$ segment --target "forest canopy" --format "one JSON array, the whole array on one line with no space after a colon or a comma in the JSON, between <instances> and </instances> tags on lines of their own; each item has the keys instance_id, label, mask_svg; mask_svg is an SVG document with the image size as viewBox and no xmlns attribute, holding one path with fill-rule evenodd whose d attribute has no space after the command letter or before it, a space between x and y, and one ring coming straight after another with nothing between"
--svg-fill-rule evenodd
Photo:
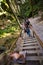
<instances>
[{"instance_id":1,"label":"forest canopy","mask_svg":"<svg viewBox=\"0 0 43 65\"><path fill-rule=\"evenodd\" d=\"M42 10L43 11L43 0L0 0L0 12L1 10L5 12L6 11L7 13L10 13L10 14L15 15L16 14L18 17L21 17L21 18L31 17L39 13L38 12L39 10ZM14 11L11 10L13 9ZM12 5L12 7L11 6ZM15 12L15 13L14 12ZM14 14L13 14L14 13Z\"/></svg>"}]
</instances>

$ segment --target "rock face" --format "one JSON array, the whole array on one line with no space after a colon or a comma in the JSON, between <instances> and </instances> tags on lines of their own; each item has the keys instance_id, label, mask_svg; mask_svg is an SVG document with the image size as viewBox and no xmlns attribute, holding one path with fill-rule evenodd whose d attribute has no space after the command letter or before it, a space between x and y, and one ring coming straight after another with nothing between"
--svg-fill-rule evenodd
<instances>
[{"instance_id":1,"label":"rock face","mask_svg":"<svg viewBox=\"0 0 43 65\"><path fill-rule=\"evenodd\" d=\"M38 38L39 42L43 48L43 19L41 22L40 19L42 17L36 17L34 18L29 19L32 25L37 38Z\"/></svg>"}]
</instances>

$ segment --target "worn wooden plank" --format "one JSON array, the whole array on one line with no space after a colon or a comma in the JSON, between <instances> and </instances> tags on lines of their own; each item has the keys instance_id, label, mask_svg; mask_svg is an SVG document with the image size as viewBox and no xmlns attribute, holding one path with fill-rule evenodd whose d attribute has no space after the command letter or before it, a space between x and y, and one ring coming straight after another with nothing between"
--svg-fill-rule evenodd
<instances>
[{"instance_id":1,"label":"worn wooden plank","mask_svg":"<svg viewBox=\"0 0 43 65\"><path fill-rule=\"evenodd\" d=\"M28 56L27 55L26 60L30 61L28 60L35 60L33 61L39 60L43 60L43 56Z\"/></svg>"},{"instance_id":2,"label":"worn wooden plank","mask_svg":"<svg viewBox=\"0 0 43 65\"><path fill-rule=\"evenodd\" d=\"M27 36L26 40L36 40L36 38L32 37L28 38Z\"/></svg>"},{"instance_id":3,"label":"worn wooden plank","mask_svg":"<svg viewBox=\"0 0 43 65\"><path fill-rule=\"evenodd\" d=\"M36 40L36 38L26 38L26 40Z\"/></svg>"},{"instance_id":4,"label":"worn wooden plank","mask_svg":"<svg viewBox=\"0 0 43 65\"><path fill-rule=\"evenodd\" d=\"M34 43L38 41L36 41L24 41L21 43Z\"/></svg>"},{"instance_id":5,"label":"worn wooden plank","mask_svg":"<svg viewBox=\"0 0 43 65\"><path fill-rule=\"evenodd\" d=\"M36 48L36 49L40 47L38 46L31 46L27 47L21 47L21 49L32 49Z\"/></svg>"},{"instance_id":6,"label":"worn wooden plank","mask_svg":"<svg viewBox=\"0 0 43 65\"><path fill-rule=\"evenodd\" d=\"M30 50L25 52L28 54L36 53L40 53L43 54L43 52L40 50Z\"/></svg>"},{"instance_id":7,"label":"worn wooden plank","mask_svg":"<svg viewBox=\"0 0 43 65\"><path fill-rule=\"evenodd\" d=\"M28 37L25 39L33 39L33 40L37 38L33 37Z\"/></svg>"},{"instance_id":8,"label":"worn wooden plank","mask_svg":"<svg viewBox=\"0 0 43 65\"><path fill-rule=\"evenodd\" d=\"M26 41L38 41L35 39L36 40L31 39L27 39Z\"/></svg>"},{"instance_id":9,"label":"worn wooden plank","mask_svg":"<svg viewBox=\"0 0 43 65\"><path fill-rule=\"evenodd\" d=\"M38 43L27 43L25 44L21 44L21 46L25 46L34 45L38 45Z\"/></svg>"}]
</instances>

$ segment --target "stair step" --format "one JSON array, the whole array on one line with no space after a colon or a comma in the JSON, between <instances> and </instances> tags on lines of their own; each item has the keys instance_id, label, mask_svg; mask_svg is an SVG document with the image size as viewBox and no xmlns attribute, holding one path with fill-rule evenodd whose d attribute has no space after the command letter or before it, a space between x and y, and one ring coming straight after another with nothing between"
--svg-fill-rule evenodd
<instances>
[{"instance_id":1,"label":"stair step","mask_svg":"<svg viewBox=\"0 0 43 65\"><path fill-rule=\"evenodd\" d=\"M34 43L38 41L26 41L26 40L21 43Z\"/></svg>"},{"instance_id":2,"label":"stair step","mask_svg":"<svg viewBox=\"0 0 43 65\"><path fill-rule=\"evenodd\" d=\"M33 61L39 60L43 60L43 56L27 56L26 58L27 62L29 60L35 60Z\"/></svg>"},{"instance_id":3,"label":"stair step","mask_svg":"<svg viewBox=\"0 0 43 65\"><path fill-rule=\"evenodd\" d=\"M36 41L37 43L37 40L25 40L28 41Z\"/></svg>"},{"instance_id":4,"label":"stair step","mask_svg":"<svg viewBox=\"0 0 43 65\"><path fill-rule=\"evenodd\" d=\"M25 39L28 41L33 41L31 40L38 41L35 39Z\"/></svg>"},{"instance_id":5,"label":"stair step","mask_svg":"<svg viewBox=\"0 0 43 65\"><path fill-rule=\"evenodd\" d=\"M21 46L25 46L34 45L38 45L38 43L28 43L26 44L21 44Z\"/></svg>"},{"instance_id":6,"label":"stair step","mask_svg":"<svg viewBox=\"0 0 43 65\"><path fill-rule=\"evenodd\" d=\"M26 37L26 39L35 39L37 38L31 37Z\"/></svg>"},{"instance_id":7,"label":"stair step","mask_svg":"<svg viewBox=\"0 0 43 65\"><path fill-rule=\"evenodd\" d=\"M30 50L25 52L28 54L32 54L34 53L41 54L39 53L43 54L43 52L40 50Z\"/></svg>"},{"instance_id":8,"label":"stair step","mask_svg":"<svg viewBox=\"0 0 43 65\"><path fill-rule=\"evenodd\" d=\"M38 46L31 46L27 47L21 47L21 49L34 49L35 48L36 49L40 47Z\"/></svg>"}]
</instances>

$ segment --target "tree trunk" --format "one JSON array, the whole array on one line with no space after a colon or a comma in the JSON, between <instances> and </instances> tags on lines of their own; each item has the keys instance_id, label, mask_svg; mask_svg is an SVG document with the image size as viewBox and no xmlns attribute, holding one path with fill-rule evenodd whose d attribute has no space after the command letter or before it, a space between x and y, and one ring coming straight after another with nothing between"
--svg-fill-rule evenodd
<instances>
[{"instance_id":1,"label":"tree trunk","mask_svg":"<svg viewBox=\"0 0 43 65\"><path fill-rule=\"evenodd\" d=\"M18 23L20 27L20 25L21 25L17 16L16 12L14 11L16 11L13 5L11 0L9 0L9 3L12 10Z\"/></svg>"}]
</instances>

